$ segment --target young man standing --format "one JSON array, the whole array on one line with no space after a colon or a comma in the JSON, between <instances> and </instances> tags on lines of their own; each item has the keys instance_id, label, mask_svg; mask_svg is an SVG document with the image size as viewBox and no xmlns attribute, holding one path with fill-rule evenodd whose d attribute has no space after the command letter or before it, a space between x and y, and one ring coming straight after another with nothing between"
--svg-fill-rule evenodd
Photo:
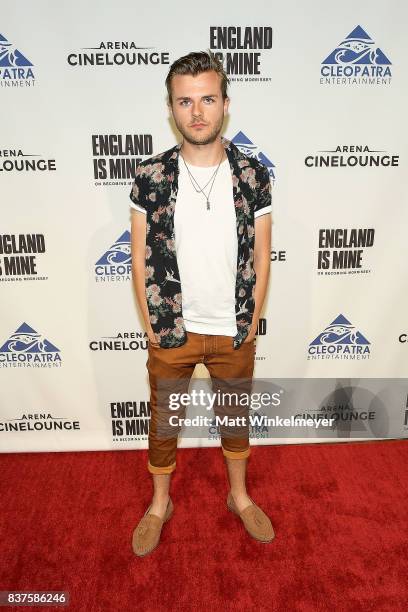
<instances>
[{"instance_id":1,"label":"young man standing","mask_svg":"<svg viewBox=\"0 0 408 612\"><path fill-rule=\"evenodd\" d=\"M135 555L144 556L158 545L163 524L171 517L173 506L169 493L171 474L176 466L177 437L165 438L159 434L158 385L160 380L189 381L197 363L205 363L212 379L253 380L256 330L269 279L271 235L271 193L269 171L257 159L246 156L231 142L220 136L229 103L227 92L228 79L221 64L212 53L195 52L174 61L167 76L168 108L183 139L180 144L141 163L137 168L130 196L132 211L131 231L133 276L136 294L144 319L149 341L147 367L149 375L151 412L148 471L152 474L154 491L152 502L134 531L132 544ZM228 470L230 489L227 499L227 507L239 516L250 535L262 542L270 542L275 536L269 517L247 495L245 480L247 459L250 454L248 427L242 437L221 435L222 450Z\"/></svg>"}]
</instances>

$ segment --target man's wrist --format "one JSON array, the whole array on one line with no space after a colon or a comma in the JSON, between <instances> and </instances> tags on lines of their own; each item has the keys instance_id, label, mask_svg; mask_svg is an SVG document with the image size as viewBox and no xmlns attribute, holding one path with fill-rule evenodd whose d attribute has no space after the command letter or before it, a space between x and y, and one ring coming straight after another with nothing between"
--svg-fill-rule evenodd
<instances>
[{"instance_id":1,"label":"man's wrist","mask_svg":"<svg viewBox=\"0 0 408 612\"><path fill-rule=\"evenodd\" d=\"M259 317L253 317L249 332L250 333L252 333L253 332L255 336L258 327Z\"/></svg>"},{"instance_id":2,"label":"man's wrist","mask_svg":"<svg viewBox=\"0 0 408 612\"><path fill-rule=\"evenodd\" d=\"M252 341L255 337L257 328L257 325L253 326L254 325L251 325L247 336L244 342L248 342Z\"/></svg>"}]
</instances>

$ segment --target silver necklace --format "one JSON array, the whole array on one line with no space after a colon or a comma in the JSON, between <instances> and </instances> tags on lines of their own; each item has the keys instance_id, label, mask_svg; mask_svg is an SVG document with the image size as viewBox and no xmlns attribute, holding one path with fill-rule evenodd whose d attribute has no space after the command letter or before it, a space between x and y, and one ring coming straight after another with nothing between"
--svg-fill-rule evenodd
<instances>
[{"instance_id":1,"label":"silver necklace","mask_svg":"<svg viewBox=\"0 0 408 612\"><path fill-rule=\"evenodd\" d=\"M206 200L206 204L207 210L210 210L210 202L209 198L215 181L215 179L222 161L224 152L223 153L217 167L212 176L203 188L201 188L198 182L192 174L187 165L182 154L180 153L182 158L185 166L187 170L190 180L196 192L201 192ZM207 196L204 191L204 190L212 180L212 183ZM197 186L196 188L195 183Z\"/></svg>"}]
</instances>

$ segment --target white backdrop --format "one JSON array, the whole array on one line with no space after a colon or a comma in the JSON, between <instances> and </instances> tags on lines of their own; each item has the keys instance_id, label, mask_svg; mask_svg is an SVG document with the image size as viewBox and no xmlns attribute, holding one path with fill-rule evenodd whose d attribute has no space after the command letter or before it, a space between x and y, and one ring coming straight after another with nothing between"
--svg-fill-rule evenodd
<instances>
[{"instance_id":1,"label":"white backdrop","mask_svg":"<svg viewBox=\"0 0 408 612\"><path fill-rule=\"evenodd\" d=\"M2 6L0 67L1 127L0 164L1 199L0 256L1 319L0 324L0 450L21 451L146 448L146 435L132 430L142 422L149 396L146 368L147 344L132 288L129 249L131 171L115 178L109 166L147 158L172 146L179 140L167 113L164 81L172 60L191 51L211 48L222 54L230 71L238 60L258 64L257 74L230 73L230 112L223 134L269 165L273 187L273 213L271 281L257 340L256 378L407 379L407 343L408 321L407 228L406 115L408 86L406 30L408 11L405 1L344 1L341 6L318 0L310 3L266 1L207 2L198 8L185 1L156 3L151 7L138 1L101 2L22 0ZM361 261L348 268L336 269L329 248L329 269L319 271L319 233L327 229L372 230L373 240L359 247L340 244L336 250L340 259L357 250ZM100 138L138 136L153 149L100 153ZM237 37L230 35L229 48L221 49L224 28L245 38L257 31L264 34L268 48L234 48ZM401 438L406 432L406 391L385 407ZM117 417L117 405L127 403L135 412L124 419ZM148 58L147 66L129 63L137 52ZM312 161L320 156L331 160L328 167ZM94 173L106 164L106 178ZM27 236L33 237L34 253L27 244ZM94 65L83 65L85 56L93 59ZM271 443L261 437L252 443Z\"/></svg>"}]
</instances>

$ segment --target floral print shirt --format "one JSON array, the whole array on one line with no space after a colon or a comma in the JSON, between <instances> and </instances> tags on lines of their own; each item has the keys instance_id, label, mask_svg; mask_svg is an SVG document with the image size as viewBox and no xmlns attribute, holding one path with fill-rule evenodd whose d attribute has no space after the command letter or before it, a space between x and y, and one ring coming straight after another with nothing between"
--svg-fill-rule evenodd
<instances>
[{"instance_id":1,"label":"floral print shirt","mask_svg":"<svg viewBox=\"0 0 408 612\"><path fill-rule=\"evenodd\" d=\"M174 214L178 189L178 165L181 142L172 148L141 162L136 169L134 182L131 189L130 198L134 204L142 207L146 212L145 286L151 326L159 345L164 348L171 348L183 345L187 339L187 332L183 321L181 284L175 249ZM230 140L222 139L232 172L233 197L236 216L236 225L238 248L235 300L236 321L238 333L232 338L233 348L238 349L248 335L252 320L255 304L254 295L256 276L253 265L254 259L255 226L254 215L257 211L271 206L271 189L269 171L258 159L244 155Z\"/></svg>"}]
</instances>

